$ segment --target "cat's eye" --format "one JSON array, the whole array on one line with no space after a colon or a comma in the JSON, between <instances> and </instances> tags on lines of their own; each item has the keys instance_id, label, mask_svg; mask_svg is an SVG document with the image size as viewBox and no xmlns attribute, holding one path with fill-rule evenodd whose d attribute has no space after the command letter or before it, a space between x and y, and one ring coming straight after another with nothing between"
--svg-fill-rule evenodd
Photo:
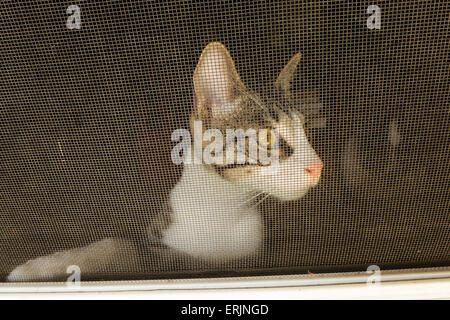
<instances>
[{"instance_id":1,"label":"cat's eye","mask_svg":"<svg viewBox=\"0 0 450 320\"><path fill-rule=\"evenodd\" d=\"M261 129L258 134L258 143L262 146L264 146L270 148L274 145L275 141L275 134L273 130L269 128L265 129Z\"/></svg>"}]
</instances>

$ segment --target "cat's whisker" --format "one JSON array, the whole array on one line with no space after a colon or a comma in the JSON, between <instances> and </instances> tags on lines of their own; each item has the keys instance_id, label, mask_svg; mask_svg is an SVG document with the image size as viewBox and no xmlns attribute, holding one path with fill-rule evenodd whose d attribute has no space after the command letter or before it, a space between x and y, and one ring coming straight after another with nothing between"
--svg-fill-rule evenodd
<instances>
[{"instance_id":1,"label":"cat's whisker","mask_svg":"<svg viewBox=\"0 0 450 320\"><path fill-rule=\"evenodd\" d=\"M269 194L267 194L259 200L254 206L255 207L256 207L260 204L271 195Z\"/></svg>"},{"instance_id":2,"label":"cat's whisker","mask_svg":"<svg viewBox=\"0 0 450 320\"><path fill-rule=\"evenodd\" d=\"M249 203L250 202L255 199L262 194L263 194L263 192L260 192L256 193L256 194L252 196L243 203L243 205L245 205Z\"/></svg>"},{"instance_id":3,"label":"cat's whisker","mask_svg":"<svg viewBox=\"0 0 450 320\"><path fill-rule=\"evenodd\" d=\"M258 192L257 194L248 199L238 207L242 207L247 205L253 201L253 200L257 199L260 195L266 193L264 192ZM263 201L269 196L269 194L265 194L259 201L254 204L251 205L250 208L255 208Z\"/></svg>"}]
</instances>

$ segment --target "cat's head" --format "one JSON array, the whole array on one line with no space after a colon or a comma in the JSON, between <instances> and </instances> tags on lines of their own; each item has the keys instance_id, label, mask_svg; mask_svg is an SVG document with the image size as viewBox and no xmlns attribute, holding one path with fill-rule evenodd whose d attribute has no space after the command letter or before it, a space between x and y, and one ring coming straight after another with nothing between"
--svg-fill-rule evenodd
<instances>
[{"instance_id":1,"label":"cat's head","mask_svg":"<svg viewBox=\"0 0 450 320\"><path fill-rule=\"evenodd\" d=\"M308 141L305 129L304 117L297 111L291 108L289 102L289 93L290 83L300 59L300 54L295 55L282 70L274 85L274 93L269 100L265 99L248 90L242 82L235 68L234 63L228 51L221 43L214 42L207 45L201 55L194 73L194 107L191 117L191 132L195 121L202 121L204 129L217 129L223 132L227 129L254 129L258 132L276 132L277 142L275 147L268 145L267 137L261 140L257 135L256 144L266 143L265 147L269 147L271 153L276 153L278 163L276 171L271 165L253 164L249 161L243 164L216 164L206 165L225 179L249 190L257 192L264 192L282 200L293 200L302 197L308 190L319 182L323 163L313 149Z\"/></svg>"}]
</instances>

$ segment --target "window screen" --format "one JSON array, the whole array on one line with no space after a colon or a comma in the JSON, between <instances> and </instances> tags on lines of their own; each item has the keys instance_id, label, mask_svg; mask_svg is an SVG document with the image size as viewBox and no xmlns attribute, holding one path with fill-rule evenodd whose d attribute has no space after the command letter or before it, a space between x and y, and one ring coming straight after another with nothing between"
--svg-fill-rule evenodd
<instances>
[{"instance_id":1,"label":"window screen","mask_svg":"<svg viewBox=\"0 0 450 320\"><path fill-rule=\"evenodd\" d=\"M83 279L157 279L160 278L335 272L366 269L371 264L383 269L448 265L450 261L448 3L446 1L3 1L1 5L0 33L0 278L5 281L11 272L28 261L29 271L24 271L15 280L54 280L70 271L69 266L80 266ZM301 53L301 58L289 84L289 108L302 114L303 127L291 132L304 131L310 146L324 165L317 186L311 187L304 196L286 201L266 190L283 190L285 183L296 183L296 172L306 169L292 163L292 174L253 186L244 203L227 198L229 189L222 189L222 183L234 183L248 172L235 166L234 182L228 181L221 171L208 167L207 172L191 173L189 183L179 190L187 165L173 163L173 149L178 143L172 139L175 131L188 132L192 129L192 114L201 107L193 72L200 66L199 57L210 42L220 42L229 54L222 59L233 59L234 67L226 60L226 73L235 68L245 89L245 100L262 107L287 104L273 98L274 84L281 71L295 54ZM256 222L240 225L241 216L233 216L236 206L250 210ZM163 241L167 226L177 226L172 233L183 252ZM236 90L226 97L228 105L233 106L241 91L234 77L231 82ZM221 98L204 92L204 102L216 108ZM230 211L230 217L213 218L215 211ZM255 228L261 228L261 241L254 245ZM222 259L220 252L231 251L232 259ZM299 147L285 139L295 155ZM208 77L220 77L220 67ZM230 247L214 241L234 241Z\"/></svg>"}]
</instances>

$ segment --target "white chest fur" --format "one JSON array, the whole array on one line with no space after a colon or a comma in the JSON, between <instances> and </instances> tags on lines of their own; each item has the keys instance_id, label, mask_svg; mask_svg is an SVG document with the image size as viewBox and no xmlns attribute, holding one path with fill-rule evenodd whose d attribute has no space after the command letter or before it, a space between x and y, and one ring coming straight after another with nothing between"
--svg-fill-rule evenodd
<instances>
[{"instance_id":1,"label":"white chest fur","mask_svg":"<svg viewBox=\"0 0 450 320\"><path fill-rule=\"evenodd\" d=\"M225 260L239 258L253 253L260 247L262 240L262 221L261 217L255 208L250 208L245 204L249 197L249 193L237 187L201 165L185 165L182 177L170 194L170 199L172 210L172 224L163 232L163 242L170 247L196 257L208 260Z\"/></svg>"}]
</instances>

